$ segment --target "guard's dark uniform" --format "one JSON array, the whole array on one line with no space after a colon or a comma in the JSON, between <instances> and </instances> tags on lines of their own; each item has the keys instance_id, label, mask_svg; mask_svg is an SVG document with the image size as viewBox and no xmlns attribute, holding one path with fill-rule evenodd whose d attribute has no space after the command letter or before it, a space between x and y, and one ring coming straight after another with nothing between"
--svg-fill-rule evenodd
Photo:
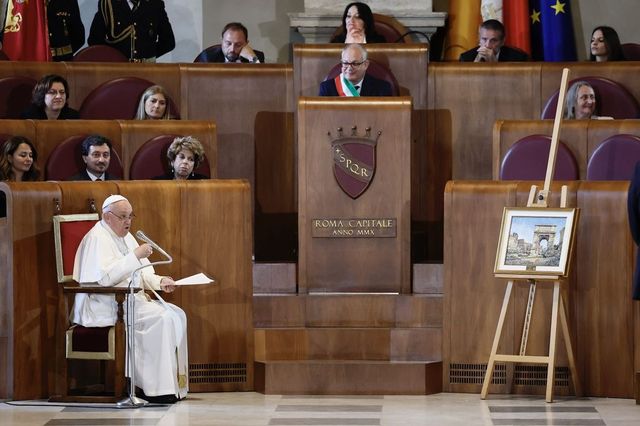
<instances>
[{"instance_id":1,"label":"guard's dark uniform","mask_svg":"<svg viewBox=\"0 0 640 426\"><path fill-rule=\"evenodd\" d=\"M98 9L92 23L88 40L89 45L105 44L117 49L133 62L152 61L175 48L175 40L171 25L165 10L164 0L135 0L133 10L126 0L99 0Z\"/></svg>"},{"instance_id":2,"label":"guard's dark uniform","mask_svg":"<svg viewBox=\"0 0 640 426\"><path fill-rule=\"evenodd\" d=\"M50 50L53 61L69 61L73 59L73 54L81 48L85 42L85 29L81 19L77 0L49 0L47 3L47 22L48 26Z\"/></svg>"}]
</instances>

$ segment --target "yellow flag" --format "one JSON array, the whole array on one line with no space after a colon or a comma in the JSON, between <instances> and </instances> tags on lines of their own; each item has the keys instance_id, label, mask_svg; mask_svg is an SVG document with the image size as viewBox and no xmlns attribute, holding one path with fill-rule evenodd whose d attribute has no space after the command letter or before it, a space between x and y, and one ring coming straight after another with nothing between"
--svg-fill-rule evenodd
<instances>
[{"instance_id":1,"label":"yellow flag","mask_svg":"<svg viewBox=\"0 0 640 426\"><path fill-rule=\"evenodd\" d=\"M450 0L447 45L445 51L445 60L458 60L461 53L478 45L478 28L481 23L480 0Z\"/></svg>"}]
</instances>

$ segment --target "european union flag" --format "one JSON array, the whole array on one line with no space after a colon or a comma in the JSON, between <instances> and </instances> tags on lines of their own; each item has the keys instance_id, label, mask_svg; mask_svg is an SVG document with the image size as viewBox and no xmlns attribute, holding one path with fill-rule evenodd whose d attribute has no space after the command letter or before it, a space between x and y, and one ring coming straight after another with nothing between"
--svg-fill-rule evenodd
<instances>
[{"instance_id":1,"label":"european union flag","mask_svg":"<svg viewBox=\"0 0 640 426\"><path fill-rule=\"evenodd\" d=\"M573 28L570 4L570 0L530 0L531 37L532 37L532 57L534 60L555 61L574 61L577 59L575 39Z\"/></svg>"}]
</instances>

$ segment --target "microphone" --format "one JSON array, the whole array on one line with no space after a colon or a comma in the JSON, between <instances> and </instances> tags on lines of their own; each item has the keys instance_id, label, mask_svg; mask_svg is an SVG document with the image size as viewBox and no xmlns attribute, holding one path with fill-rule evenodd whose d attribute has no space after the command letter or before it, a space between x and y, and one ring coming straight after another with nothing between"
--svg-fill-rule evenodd
<instances>
[{"instance_id":1,"label":"microphone","mask_svg":"<svg viewBox=\"0 0 640 426\"><path fill-rule=\"evenodd\" d=\"M422 36L426 39L429 44L431 44L430 37L425 33L421 31L415 30L410 30L401 35L398 39L393 42L397 43L403 40L405 36L413 34L417 34Z\"/></svg>"},{"instance_id":2,"label":"microphone","mask_svg":"<svg viewBox=\"0 0 640 426\"><path fill-rule=\"evenodd\" d=\"M172 260L172 257L165 251L156 243L147 236L142 230L138 230L135 234L137 238L142 240L149 244L155 249L165 256L167 258Z\"/></svg>"}]
</instances>

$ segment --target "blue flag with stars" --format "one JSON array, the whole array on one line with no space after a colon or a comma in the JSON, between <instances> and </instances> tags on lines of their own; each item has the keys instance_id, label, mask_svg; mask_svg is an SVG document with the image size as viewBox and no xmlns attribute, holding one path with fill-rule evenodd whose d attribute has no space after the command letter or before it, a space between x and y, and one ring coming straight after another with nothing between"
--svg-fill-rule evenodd
<instances>
[{"instance_id":1,"label":"blue flag with stars","mask_svg":"<svg viewBox=\"0 0 640 426\"><path fill-rule=\"evenodd\" d=\"M574 61L577 59L575 39L573 28L570 4L570 0L529 0L530 10L532 56L533 60L543 61Z\"/></svg>"}]
</instances>

